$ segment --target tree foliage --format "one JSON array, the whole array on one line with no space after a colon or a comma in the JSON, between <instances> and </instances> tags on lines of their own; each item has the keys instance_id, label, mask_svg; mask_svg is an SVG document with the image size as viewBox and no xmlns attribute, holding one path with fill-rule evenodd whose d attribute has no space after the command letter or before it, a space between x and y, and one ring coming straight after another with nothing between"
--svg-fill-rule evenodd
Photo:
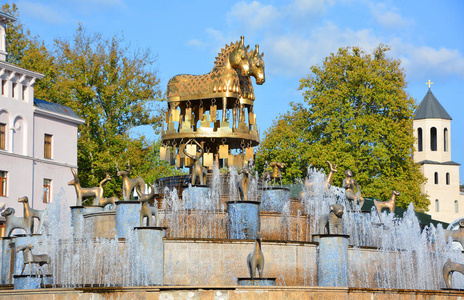
<instances>
[{"instance_id":1,"label":"tree foliage","mask_svg":"<svg viewBox=\"0 0 464 300\"><path fill-rule=\"evenodd\" d=\"M129 134L130 130L140 125L149 125L157 129L161 121L161 111L157 103L163 100L157 74L154 66L156 59L148 49L132 49L122 36L117 35L107 40L100 34L87 32L84 26L80 23L72 39L56 38L52 47L46 47L39 37L32 37L20 22L16 21L7 27L8 61L21 67L42 73L47 76L35 83L35 97L71 107L81 118L85 119L85 123L79 126L78 151L79 176L83 186L95 186L109 173L115 176L115 161L119 162L121 169L129 159L133 170L131 176L142 176L147 182L151 182L156 178L179 173L165 162L158 159L159 144L151 141L142 136L134 137ZM109 194L116 192L121 195L121 178L105 186ZM2 11L19 18L17 6L7 4L2 7Z\"/></svg>"},{"instance_id":2,"label":"tree foliage","mask_svg":"<svg viewBox=\"0 0 464 300\"><path fill-rule=\"evenodd\" d=\"M415 107L413 99L407 95L404 70L400 66L400 61L386 57L388 46L380 45L370 55L357 47L340 48L336 54L332 54L325 59L322 66L311 66L311 73L300 81L300 88L303 92L305 103L292 103L289 111L280 117L266 133L257 155L257 165L262 166L268 161L279 161L287 163L284 181L288 183L304 176L309 165L324 169L328 172L327 159L338 165L338 170L333 179L333 185L341 186L345 169L351 169L362 188L364 196L369 196L387 200L394 188L402 193L396 203L403 208L413 201L417 210L426 210L429 204L427 197L421 193L420 186L425 180L413 158L413 147L414 139L412 131L413 114Z\"/></svg>"}]
</instances>

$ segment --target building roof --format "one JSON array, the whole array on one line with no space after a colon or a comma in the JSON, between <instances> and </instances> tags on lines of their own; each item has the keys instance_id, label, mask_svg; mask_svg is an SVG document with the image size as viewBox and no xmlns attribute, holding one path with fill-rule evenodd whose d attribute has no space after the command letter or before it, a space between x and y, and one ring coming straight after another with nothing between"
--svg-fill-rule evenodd
<instances>
[{"instance_id":1,"label":"building roof","mask_svg":"<svg viewBox=\"0 0 464 300\"><path fill-rule=\"evenodd\" d=\"M75 118L81 118L69 107L65 106L55 103L49 102L47 101L34 98L34 104L35 106L45 110L69 116Z\"/></svg>"},{"instance_id":2,"label":"building roof","mask_svg":"<svg viewBox=\"0 0 464 300\"><path fill-rule=\"evenodd\" d=\"M0 12L0 22L7 23L12 21L16 21L17 19L14 17L10 15L6 14L2 12Z\"/></svg>"},{"instance_id":3,"label":"building roof","mask_svg":"<svg viewBox=\"0 0 464 300\"><path fill-rule=\"evenodd\" d=\"M417 109L414 114L414 120L423 119L429 119L433 118L438 119L445 119L450 120L452 119L433 94L430 89L428 91Z\"/></svg>"},{"instance_id":4,"label":"building roof","mask_svg":"<svg viewBox=\"0 0 464 300\"><path fill-rule=\"evenodd\" d=\"M461 164L451 161L443 162L439 162L428 160L424 160L417 163L422 165L425 164L445 165L455 165L459 166Z\"/></svg>"}]
</instances>

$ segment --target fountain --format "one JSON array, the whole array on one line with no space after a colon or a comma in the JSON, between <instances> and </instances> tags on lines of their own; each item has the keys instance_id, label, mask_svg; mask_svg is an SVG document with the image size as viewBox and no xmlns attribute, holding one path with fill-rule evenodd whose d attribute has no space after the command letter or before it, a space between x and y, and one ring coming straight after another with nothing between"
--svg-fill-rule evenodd
<instances>
[{"instance_id":1,"label":"fountain","mask_svg":"<svg viewBox=\"0 0 464 300\"><path fill-rule=\"evenodd\" d=\"M279 162L270 162L271 171L259 179L253 164L253 147L260 143L253 106L254 94L250 76L254 76L258 84L264 83L264 63L258 46L250 52L243 39L222 49L211 73L201 76L179 75L171 79L168 85L168 110L160 157L179 167L190 167L190 175L159 179L146 189L142 178L130 178L130 163L115 175L123 177L123 200L102 197L104 184L115 176L107 175L97 188L80 187L78 175L73 169L70 184L76 186L77 202L63 193L50 204L46 213L25 214L23 218L15 217L12 208L2 213L7 219L7 237L2 238L2 261L0 298L18 295L23 298L33 298L36 292L49 299L58 295L88 298L103 296L111 298L156 297L162 299L185 298L226 299L230 297L245 299L267 295L275 297L284 293L290 298L306 297L310 294L328 298L347 297L358 298L389 294L395 297L464 296L464 276L460 274L464 260L462 252L452 245L452 241L463 242L464 223L459 230L449 232L437 225L421 226L412 205L399 217L394 197L401 197L400 191L393 191L390 201L378 201L368 212L361 209L371 200L363 197L351 171L345 169L346 178L343 187L332 186L332 178L338 167L329 162L329 175L310 166L299 197L280 184L285 165ZM82 206L83 197L90 197L94 206ZM40 214L40 229L31 218ZM138 199L131 198L135 189ZM222 119L217 115L222 109Z\"/></svg>"}]
</instances>

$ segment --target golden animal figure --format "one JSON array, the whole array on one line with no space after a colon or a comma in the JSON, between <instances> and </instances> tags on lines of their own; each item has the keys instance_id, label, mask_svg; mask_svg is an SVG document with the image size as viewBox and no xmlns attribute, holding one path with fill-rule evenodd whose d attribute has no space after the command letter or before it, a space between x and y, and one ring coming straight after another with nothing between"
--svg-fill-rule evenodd
<instances>
[{"instance_id":1,"label":"golden animal figure","mask_svg":"<svg viewBox=\"0 0 464 300\"><path fill-rule=\"evenodd\" d=\"M139 200L142 204L140 216L140 227L146 226L150 227L154 225L152 219L153 215L155 217L155 221L154 226L158 227L160 222L160 219L158 209L156 206L157 205L153 206L150 205L150 201L154 201L155 197L155 189L153 185L150 185L151 189L151 192L147 194L143 194L140 198ZM145 223L144 221L146 218L147 222Z\"/></svg>"},{"instance_id":2,"label":"golden animal figure","mask_svg":"<svg viewBox=\"0 0 464 300\"><path fill-rule=\"evenodd\" d=\"M31 235L32 233L30 226L27 226L25 217L19 217L15 216L15 209L10 207L6 209L0 214L6 219L5 225L5 229L4 233L5 237L9 237L14 229L22 229L26 231L26 234Z\"/></svg>"},{"instance_id":3,"label":"golden animal figure","mask_svg":"<svg viewBox=\"0 0 464 300\"><path fill-rule=\"evenodd\" d=\"M130 200L130 196L132 191L135 189L139 198L142 194L143 195L145 187L145 183L143 179L140 177L129 179L129 175L131 171L130 162L128 159L127 164L127 165L125 170L119 170L117 162L115 164L117 171L117 176L121 176L123 180L123 200L126 201Z\"/></svg>"},{"instance_id":4,"label":"golden animal figure","mask_svg":"<svg viewBox=\"0 0 464 300\"><path fill-rule=\"evenodd\" d=\"M188 75L184 74L174 76L168 81L167 92L168 101L182 101L204 99L211 98L234 97L238 98L240 91L240 84L238 71L244 76L248 76L250 72L250 66L247 53L247 49L244 45L244 37L242 36L240 41L225 46L221 51L216 58L215 65L210 73L203 75Z\"/></svg>"},{"instance_id":5,"label":"golden animal figure","mask_svg":"<svg viewBox=\"0 0 464 300\"><path fill-rule=\"evenodd\" d=\"M446 285L448 289L452 289L452 275L454 272L458 272L464 275L464 264L460 264L452 261L448 258L443 267L443 277Z\"/></svg>"},{"instance_id":6,"label":"golden animal figure","mask_svg":"<svg viewBox=\"0 0 464 300\"><path fill-rule=\"evenodd\" d=\"M343 181L343 188L345 188L345 192L346 198L351 204L352 208L354 204L358 204L360 209L362 208L364 201L364 199L361 194L361 189L359 185L355 179L354 180L353 174L351 170L346 170L345 173L346 178Z\"/></svg>"},{"instance_id":7,"label":"golden animal figure","mask_svg":"<svg viewBox=\"0 0 464 300\"><path fill-rule=\"evenodd\" d=\"M190 154L185 150L186 148L183 149L183 152L185 155L193 160L193 164L191 168L191 185L196 185L197 183L197 178L198 180L200 185L205 185L206 183L207 169L202 166L201 159L204 153L203 146L195 140L193 140L200 148L200 152L193 155ZM191 142L192 141L191 139L187 144Z\"/></svg>"},{"instance_id":8,"label":"golden animal figure","mask_svg":"<svg viewBox=\"0 0 464 300\"><path fill-rule=\"evenodd\" d=\"M33 220L34 218L38 220L39 222L38 228L36 233L40 233L42 229L45 216L47 212L47 210L40 210L34 209L30 207L28 198L29 197L25 196L20 198L17 201L23 203L24 212L24 216L26 224L30 229L30 231L33 235L34 231L34 225Z\"/></svg>"},{"instance_id":9,"label":"golden animal figure","mask_svg":"<svg viewBox=\"0 0 464 300\"><path fill-rule=\"evenodd\" d=\"M453 242L459 242L463 248L464 246L464 220L460 220L459 223L459 229L455 230L448 230L444 229L445 239L446 243L447 242L451 236L451 238Z\"/></svg>"},{"instance_id":10,"label":"golden animal figure","mask_svg":"<svg viewBox=\"0 0 464 300\"><path fill-rule=\"evenodd\" d=\"M79 179L77 174L72 167L71 169L74 179L68 182L68 185L73 185L75 188L77 197L77 201L76 205L81 207L84 196L85 197L93 197L96 199L100 199L103 195L102 191L99 187L95 187L87 188L81 187Z\"/></svg>"},{"instance_id":11,"label":"golden animal figure","mask_svg":"<svg viewBox=\"0 0 464 300\"><path fill-rule=\"evenodd\" d=\"M247 263L251 279L254 279L254 277L256 269L258 270L258 274L259 278L263 278L264 260L264 256L261 248L262 242L262 236L261 232L258 232L253 250L247 257Z\"/></svg>"},{"instance_id":12,"label":"golden animal figure","mask_svg":"<svg viewBox=\"0 0 464 300\"><path fill-rule=\"evenodd\" d=\"M393 190L392 192L391 199L387 201L382 201L374 200L374 204L377 210L380 222L383 223L381 216L381 210L385 208L387 208L390 212L394 212L396 207L396 197L399 196L400 196L400 192Z\"/></svg>"},{"instance_id":13,"label":"golden animal figure","mask_svg":"<svg viewBox=\"0 0 464 300\"><path fill-rule=\"evenodd\" d=\"M51 260L50 256L47 254L33 254L31 250L35 247L31 244L29 244L18 248L16 251L17 252L23 251L23 267L20 275L24 275L24 271L27 265L29 265L31 270L30 271L32 274L32 264L36 264L40 267L39 268L46 264L50 267Z\"/></svg>"}]
</instances>

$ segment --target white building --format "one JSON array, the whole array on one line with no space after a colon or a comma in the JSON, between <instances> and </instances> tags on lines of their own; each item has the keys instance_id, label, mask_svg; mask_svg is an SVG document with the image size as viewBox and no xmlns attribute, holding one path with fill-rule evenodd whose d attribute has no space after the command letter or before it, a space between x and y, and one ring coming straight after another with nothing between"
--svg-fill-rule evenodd
<instances>
[{"instance_id":1,"label":"white building","mask_svg":"<svg viewBox=\"0 0 464 300\"><path fill-rule=\"evenodd\" d=\"M13 17L0 13L0 202L6 203L6 207L14 207L17 216L23 216L23 205L17 201L19 197L25 196L29 197L29 203L33 208L43 209L63 188L68 198L71 194L75 198L74 187L66 185L72 178L70 167L77 168L77 145L78 125L85 123L70 108L34 98L34 81L41 79L45 75L18 67L5 61L6 56L5 41L5 28L6 24L15 20Z\"/></svg>"},{"instance_id":2,"label":"white building","mask_svg":"<svg viewBox=\"0 0 464 300\"><path fill-rule=\"evenodd\" d=\"M449 223L464 215L464 197L460 194L459 185L459 164L451 160L451 117L438 101L429 88L427 93L415 113L413 124L414 135L416 139L415 146L414 160L421 165L421 170L427 179L427 181L422 187L422 191L428 195L431 203L428 213L435 219Z\"/></svg>"}]
</instances>

